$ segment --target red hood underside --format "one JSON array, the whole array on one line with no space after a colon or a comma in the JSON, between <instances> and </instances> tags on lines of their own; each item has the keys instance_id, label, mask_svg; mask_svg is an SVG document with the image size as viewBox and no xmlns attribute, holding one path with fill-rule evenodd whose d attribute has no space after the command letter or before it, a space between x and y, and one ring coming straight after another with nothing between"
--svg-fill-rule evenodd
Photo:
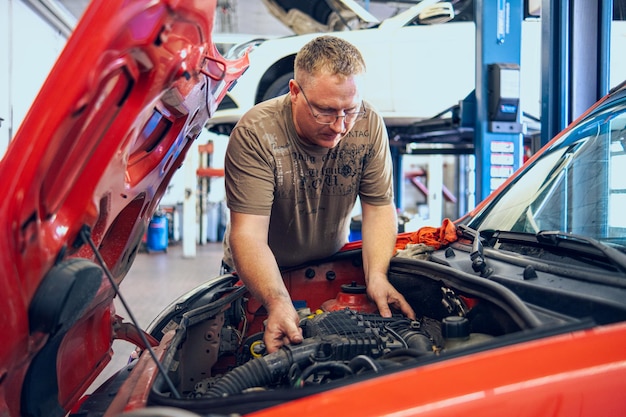
<instances>
[{"instance_id":1,"label":"red hood underside","mask_svg":"<svg viewBox=\"0 0 626 417\"><path fill-rule=\"evenodd\" d=\"M118 285L130 268L149 221L175 170L181 166L187 151L227 91L248 65L247 56L230 62L221 57L211 41L216 0L96 0L89 6L50 74L0 164L2 199L0 203L0 223L4 237L0 244L0 284L4 290L2 333L9 336L0 347L0 363L3 381L0 390L0 415L63 415L82 394L110 359L114 291L103 273L91 244L95 247Z\"/></svg>"}]
</instances>

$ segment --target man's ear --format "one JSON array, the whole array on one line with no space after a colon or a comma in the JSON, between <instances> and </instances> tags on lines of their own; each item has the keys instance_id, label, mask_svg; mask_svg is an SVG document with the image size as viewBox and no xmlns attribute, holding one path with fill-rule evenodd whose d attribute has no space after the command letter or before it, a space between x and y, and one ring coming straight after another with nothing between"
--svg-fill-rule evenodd
<instances>
[{"instance_id":1,"label":"man's ear","mask_svg":"<svg viewBox=\"0 0 626 417\"><path fill-rule=\"evenodd\" d=\"M289 85L290 98L292 103L295 103L296 97L301 91L298 85L293 78L289 82L288 87Z\"/></svg>"}]
</instances>

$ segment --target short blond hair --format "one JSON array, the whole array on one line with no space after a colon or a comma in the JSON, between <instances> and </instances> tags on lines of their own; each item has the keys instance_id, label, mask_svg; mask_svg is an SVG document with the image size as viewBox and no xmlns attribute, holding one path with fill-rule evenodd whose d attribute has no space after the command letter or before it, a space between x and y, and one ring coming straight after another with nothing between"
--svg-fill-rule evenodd
<instances>
[{"instance_id":1,"label":"short blond hair","mask_svg":"<svg viewBox=\"0 0 626 417\"><path fill-rule=\"evenodd\" d=\"M323 35L313 39L303 46L297 54L295 59L294 68L294 79L299 80L298 73L305 73L304 76L311 75L316 75L324 72L333 75L341 75L347 77L355 75L360 75L366 71L366 64L360 52L354 45L343 39L330 35Z\"/></svg>"}]
</instances>

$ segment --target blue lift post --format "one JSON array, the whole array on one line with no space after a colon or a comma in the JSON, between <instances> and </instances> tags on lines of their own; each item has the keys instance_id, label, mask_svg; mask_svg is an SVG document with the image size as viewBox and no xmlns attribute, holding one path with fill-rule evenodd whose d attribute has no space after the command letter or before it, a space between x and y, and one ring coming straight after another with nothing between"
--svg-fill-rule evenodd
<instances>
[{"instance_id":1,"label":"blue lift post","mask_svg":"<svg viewBox=\"0 0 626 417\"><path fill-rule=\"evenodd\" d=\"M545 145L548 141L572 122L597 100L609 92L610 37L613 6L613 0L542 0L542 98L541 145Z\"/></svg>"},{"instance_id":2,"label":"blue lift post","mask_svg":"<svg viewBox=\"0 0 626 417\"><path fill-rule=\"evenodd\" d=\"M523 140L521 118L521 110L519 106L519 76L521 56L521 29L523 17L523 0L475 0L476 36L476 114L475 125L476 187L477 202L484 199L522 165L523 157Z\"/></svg>"}]
</instances>

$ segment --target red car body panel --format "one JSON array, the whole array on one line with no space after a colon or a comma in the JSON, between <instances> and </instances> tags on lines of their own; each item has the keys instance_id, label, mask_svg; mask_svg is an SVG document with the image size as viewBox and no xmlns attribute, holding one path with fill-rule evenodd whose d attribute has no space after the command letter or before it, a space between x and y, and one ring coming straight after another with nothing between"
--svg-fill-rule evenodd
<instances>
[{"instance_id":1,"label":"red car body panel","mask_svg":"<svg viewBox=\"0 0 626 417\"><path fill-rule=\"evenodd\" d=\"M216 0L96 0L89 6L48 77L0 164L0 192L5 196L0 203L4 239L0 243L0 284L5 291L0 331L9 336L0 347L0 415L22 416L23 387L25 376L34 358L52 337L29 320L31 303L47 273L63 259L82 258L97 261L93 251L81 238L81 229L87 228L116 284L120 283L130 267L148 223L174 172L182 163L187 151L228 89L248 66L247 56L229 62L220 55L211 40ZM52 392L48 400L68 411L110 360L115 318L113 286L103 277L99 289L64 332L56 358L57 393ZM34 394L46 400L45 394Z\"/></svg>"},{"instance_id":2,"label":"red car body panel","mask_svg":"<svg viewBox=\"0 0 626 417\"><path fill-rule=\"evenodd\" d=\"M158 373L158 369L152 357L147 355L141 355L138 361L128 379L121 386L106 412L106 416L115 416L121 413L146 407L150 389ZM162 359L171 341L173 332L164 336L159 346L155 347L153 350L157 358Z\"/></svg>"},{"instance_id":3,"label":"red car body panel","mask_svg":"<svg viewBox=\"0 0 626 417\"><path fill-rule=\"evenodd\" d=\"M257 416L287 416L299 413L309 415L315 412L321 415L406 416L436 417L464 415L497 416L513 416L518 415L544 417L619 415L626 413L626 398L614 389L626 380L626 353L612 347L626 342L626 325L621 324L559 336L466 356L390 375L325 393L320 397L314 396L250 415ZM356 403L360 413L355 413Z\"/></svg>"}]
</instances>

